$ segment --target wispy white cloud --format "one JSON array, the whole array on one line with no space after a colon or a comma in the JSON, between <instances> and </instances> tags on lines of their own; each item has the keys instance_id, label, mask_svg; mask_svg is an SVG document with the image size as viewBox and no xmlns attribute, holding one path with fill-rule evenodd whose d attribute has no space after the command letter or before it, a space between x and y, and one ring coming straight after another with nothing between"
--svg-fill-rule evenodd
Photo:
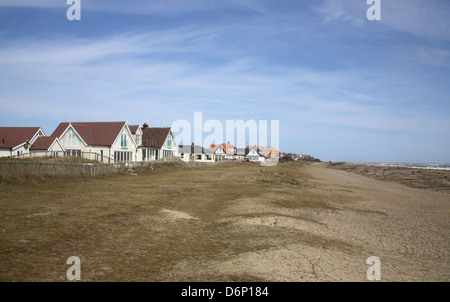
<instances>
[{"instance_id":1,"label":"wispy white cloud","mask_svg":"<svg viewBox=\"0 0 450 302\"><path fill-rule=\"evenodd\" d=\"M389 36L364 37L366 1L334 1L316 3L313 14L308 3L297 6L292 2L282 2L283 6L267 1L203 1L170 1L166 6L157 1L133 4L127 7L114 1L83 1L83 9L130 13L163 14L215 10L222 5L235 10L243 9L247 18L235 19L231 22L203 23L187 22L190 25L150 26L131 31L111 31L107 34L76 35L48 33L38 33L11 38L11 33L0 35L0 94L1 116L12 116L30 119L37 116L50 120L128 120L134 123L148 122L154 125L170 125L174 120L191 118L194 111L203 111L205 119L279 119L283 135L290 146L303 146L299 139L317 138L308 146L314 149L316 144L329 148L324 142L342 140L363 150L371 139L387 146L404 134L412 141L419 137L448 137L450 126L445 86L434 83L448 73L448 50L445 40L430 44L420 43L421 39L408 40L401 32L408 32L420 37L427 37L426 31L390 17L387 1L382 1L382 21L372 24ZM4 1L1 5L56 7L62 1ZM436 8L430 7L426 14L431 14ZM402 36L401 43L391 39ZM416 1L411 1L412 7L418 7ZM337 31L343 25L347 31ZM430 102L426 107L421 99ZM439 111L432 108L441 104Z\"/></svg>"},{"instance_id":2,"label":"wispy white cloud","mask_svg":"<svg viewBox=\"0 0 450 302\"><path fill-rule=\"evenodd\" d=\"M65 111L80 115L80 108L89 107L91 116L106 115L115 112L124 113L119 107L126 103L138 105L141 110L126 113L143 120L150 112L163 112L169 108L176 114L180 115L197 110L219 115L225 112L238 118L249 115L258 116L271 112L283 119L292 119L291 109L303 112L303 122L356 127L362 129L407 129L413 125L400 116L393 117L388 122L383 110L394 110L392 99L383 100L371 95L374 90L354 86L356 82L364 83L364 73L353 71L317 71L295 67L288 68L272 66L260 70L261 60L242 57L229 58L227 52L221 53L210 40L229 28L195 29L191 28L177 30L124 33L98 39L62 39L46 41L16 40L0 48L0 79L5 89L0 94L3 110L18 112L14 102L27 103L20 111L37 112L52 111L55 118ZM209 65L184 56L184 53L197 52L200 57L214 51L214 57L227 57L226 63ZM181 58L174 59L165 56L172 52L181 53ZM371 84L376 86L386 85L390 78ZM46 106L41 106L44 95ZM369 80L370 71L365 71ZM387 75L379 73L383 79Z\"/></svg>"},{"instance_id":3,"label":"wispy white cloud","mask_svg":"<svg viewBox=\"0 0 450 302\"><path fill-rule=\"evenodd\" d=\"M381 20L376 22L381 26L387 26L397 31L412 34L422 37L443 39L448 40L450 37L448 29L450 28L450 2L445 0L430 0L426 1L418 0L405 0L385 1L381 0ZM334 21L345 22L349 22L354 25L360 26L369 22L366 17L366 12L372 4L367 4L366 1L356 0L324 0L313 6L314 11L321 15L324 22L330 22Z\"/></svg>"}]
</instances>

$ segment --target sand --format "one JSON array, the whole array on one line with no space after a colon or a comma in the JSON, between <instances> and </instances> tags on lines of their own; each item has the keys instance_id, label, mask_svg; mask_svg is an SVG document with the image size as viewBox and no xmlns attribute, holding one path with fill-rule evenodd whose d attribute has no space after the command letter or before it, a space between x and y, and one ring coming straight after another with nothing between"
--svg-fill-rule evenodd
<instances>
[{"instance_id":1,"label":"sand","mask_svg":"<svg viewBox=\"0 0 450 302\"><path fill-rule=\"evenodd\" d=\"M450 197L445 182L449 174L439 174L439 185L427 186L434 176L422 176L411 183L401 183L394 170L382 170L388 177L377 179L363 167L341 169L325 163L281 163L273 167L262 167L248 163L208 167L137 170L132 174L101 178L64 180L34 185L0 183L0 212L2 225L0 236L0 281L66 281L66 258L79 255L82 265L82 281L260 281L283 282L312 281L367 281L367 271L373 265L365 262L374 255L380 259L381 281L450 281Z\"/></svg>"}]
</instances>

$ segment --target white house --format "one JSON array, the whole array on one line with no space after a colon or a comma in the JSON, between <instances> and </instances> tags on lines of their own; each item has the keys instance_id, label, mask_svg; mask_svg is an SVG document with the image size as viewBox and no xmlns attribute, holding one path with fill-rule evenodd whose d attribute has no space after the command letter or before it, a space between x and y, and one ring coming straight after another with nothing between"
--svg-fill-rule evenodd
<instances>
[{"instance_id":1,"label":"white house","mask_svg":"<svg viewBox=\"0 0 450 302\"><path fill-rule=\"evenodd\" d=\"M225 156L226 152L224 149L224 148L223 144L216 145L212 144L209 149L209 151L213 152L215 156L215 161L222 161Z\"/></svg>"},{"instance_id":2,"label":"white house","mask_svg":"<svg viewBox=\"0 0 450 302\"><path fill-rule=\"evenodd\" d=\"M141 127L138 125L130 125L128 126L132 134L133 138L136 143L137 147L138 147L136 157L136 161L141 161L143 157L143 150L142 141L143 133Z\"/></svg>"},{"instance_id":3,"label":"white house","mask_svg":"<svg viewBox=\"0 0 450 302\"><path fill-rule=\"evenodd\" d=\"M260 162L264 161L264 156L259 153L257 148L247 147L246 149L246 153L247 153L245 157L250 161L255 162Z\"/></svg>"},{"instance_id":4,"label":"white house","mask_svg":"<svg viewBox=\"0 0 450 302\"><path fill-rule=\"evenodd\" d=\"M64 154L65 150L65 148L57 137L38 137L34 142L29 149L29 151L31 156L49 156L54 157L59 156Z\"/></svg>"},{"instance_id":5,"label":"white house","mask_svg":"<svg viewBox=\"0 0 450 302\"><path fill-rule=\"evenodd\" d=\"M40 137L46 136L40 127L0 127L0 157L8 157L19 156L29 152L30 146Z\"/></svg>"},{"instance_id":6,"label":"white house","mask_svg":"<svg viewBox=\"0 0 450 302\"><path fill-rule=\"evenodd\" d=\"M174 135L170 127L149 127L145 123L142 128L142 142L141 146L142 152L141 161L152 161L164 158L171 158L179 156L179 148L176 143Z\"/></svg>"},{"instance_id":7,"label":"white house","mask_svg":"<svg viewBox=\"0 0 450 302\"><path fill-rule=\"evenodd\" d=\"M60 123L53 133L51 137L58 137L65 149L66 155L73 156L82 156L85 158L102 161L106 163L119 162L131 162L138 161L138 147L126 122L77 122L76 123L64 122Z\"/></svg>"}]
</instances>

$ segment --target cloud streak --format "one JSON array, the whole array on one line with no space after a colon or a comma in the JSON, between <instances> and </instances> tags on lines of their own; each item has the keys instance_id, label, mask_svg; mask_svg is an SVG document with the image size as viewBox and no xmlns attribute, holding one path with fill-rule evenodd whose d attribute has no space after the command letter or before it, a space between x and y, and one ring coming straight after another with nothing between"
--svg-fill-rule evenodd
<instances>
[{"instance_id":1,"label":"cloud streak","mask_svg":"<svg viewBox=\"0 0 450 302\"><path fill-rule=\"evenodd\" d=\"M365 1L322 1L311 9L308 5L296 6L289 1L276 6L266 1L209 1L192 3L173 1L166 5L154 1L149 5L127 7L125 14L137 13L139 7L143 13L169 14L213 11L225 6L232 11L244 12L242 18L233 17L233 22L207 22L203 21L172 24L168 26L141 26L133 30L115 29L100 35L71 35L64 32L35 33L14 37L0 35L0 101L3 121L10 116L33 120L37 115L49 120L127 120L133 123L148 122L152 125L170 125L175 119L190 119L194 111L202 111L205 120L247 119L279 119L285 151L303 152L296 147L315 150L321 145L322 154L314 154L325 159L344 154L350 149L365 150L374 156L368 146L371 140L387 148L395 148L393 141L405 136L409 142L433 136L436 147L450 134L448 92L443 79L449 75L447 40L438 32L433 38L438 42L422 43L427 31L410 26L407 21L392 20L383 1L383 20L375 24L365 20ZM14 1L16 6L39 5L43 8L57 7L55 1ZM118 8L105 8L106 3L114 7L115 1L96 2L97 8L83 3L83 9L117 12ZM347 142L338 152L332 145L340 140ZM410 10L420 6L412 0ZM0 7L14 4L5 0ZM306 146L302 138L312 141ZM429 7L428 14L437 8Z\"/></svg>"}]
</instances>

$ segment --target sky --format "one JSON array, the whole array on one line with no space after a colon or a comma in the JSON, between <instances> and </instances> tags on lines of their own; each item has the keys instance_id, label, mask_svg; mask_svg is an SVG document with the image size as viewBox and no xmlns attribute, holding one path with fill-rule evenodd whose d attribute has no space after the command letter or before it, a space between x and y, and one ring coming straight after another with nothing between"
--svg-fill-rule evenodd
<instances>
[{"instance_id":1,"label":"sky","mask_svg":"<svg viewBox=\"0 0 450 302\"><path fill-rule=\"evenodd\" d=\"M155 127L171 126L176 120L185 120L193 124L195 112L200 112L204 123L209 120L220 121L225 126L226 121L268 121L270 133L271 121L279 121L279 147L282 152L309 154L324 161L385 162L450 163L450 0L379 0L381 20L368 20L367 11L372 5L363 0L323 0L311 1L289 0L140 0L129 1L109 0L80 0L80 20L68 20L67 11L73 6L64 0L0 0L0 126L40 126L49 136L60 122L101 121L127 121L129 125L146 123ZM225 139L230 139L230 133L224 133Z\"/></svg>"}]
</instances>

